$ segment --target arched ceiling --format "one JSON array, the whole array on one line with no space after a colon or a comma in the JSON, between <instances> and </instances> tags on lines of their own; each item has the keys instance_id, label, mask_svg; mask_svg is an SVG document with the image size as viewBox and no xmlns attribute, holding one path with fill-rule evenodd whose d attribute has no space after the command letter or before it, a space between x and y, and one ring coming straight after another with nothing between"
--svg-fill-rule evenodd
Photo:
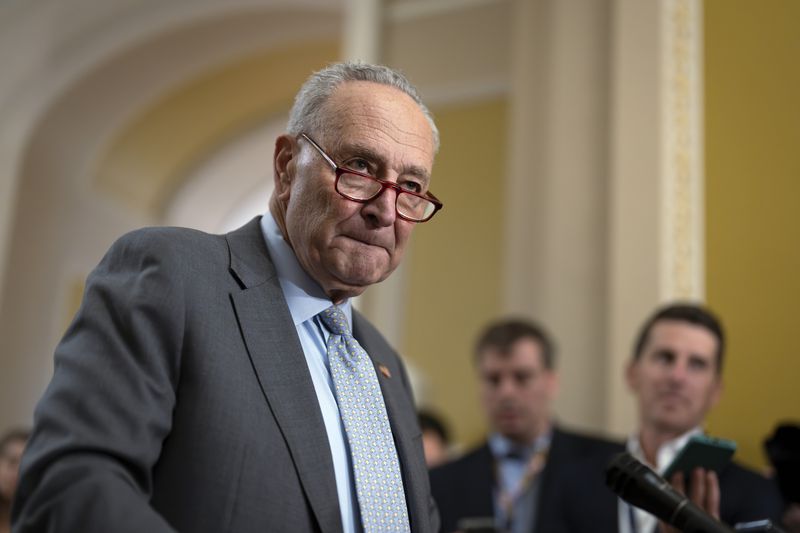
<instances>
[{"instance_id":1,"label":"arched ceiling","mask_svg":"<svg viewBox=\"0 0 800 533\"><path fill-rule=\"evenodd\" d=\"M103 155L95 175L95 183L104 191L113 195L134 209L158 216L189 171L211 151L243 131L287 110L297 89L312 71L337 58L338 49L334 40L298 44L248 57L191 81L165 95L140 113L121 129Z\"/></svg>"},{"instance_id":2,"label":"arched ceiling","mask_svg":"<svg viewBox=\"0 0 800 533\"><path fill-rule=\"evenodd\" d=\"M289 10L237 13L189 26L183 25L110 58L75 83L50 106L32 135L25 161L58 158L58 172L47 179L68 179L76 189L95 189L122 201L128 209L156 218L188 169L210 149L273 114L286 111L294 90L312 70L338 57L337 41L338 19L335 13ZM23 171L24 182L38 179Z\"/></svg>"}]
</instances>

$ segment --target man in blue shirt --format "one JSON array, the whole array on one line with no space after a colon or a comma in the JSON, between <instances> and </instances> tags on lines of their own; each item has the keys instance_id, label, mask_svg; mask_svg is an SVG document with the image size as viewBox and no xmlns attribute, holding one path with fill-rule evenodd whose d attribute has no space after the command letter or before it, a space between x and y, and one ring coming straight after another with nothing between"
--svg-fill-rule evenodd
<instances>
[{"instance_id":1,"label":"man in blue shirt","mask_svg":"<svg viewBox=\"0 0 800 533\"><path fill-rule=\"evenodd\" d=\"M499 531L516 533L547 532L540 525L547 522L551 506L549 488L565 465L578 458L594 454L606 455L614 447L614 443L564 430L554 422L550 406L558 387L553 343L542 327L532 322L514 319L500 321L488 326L478 340L475 351L475 363L480 383L481 400L492 430L487 442L456 461L431 471L432 490L440 510L443 532L448 532L489 525Z\"/></svg>"}]
</instances>

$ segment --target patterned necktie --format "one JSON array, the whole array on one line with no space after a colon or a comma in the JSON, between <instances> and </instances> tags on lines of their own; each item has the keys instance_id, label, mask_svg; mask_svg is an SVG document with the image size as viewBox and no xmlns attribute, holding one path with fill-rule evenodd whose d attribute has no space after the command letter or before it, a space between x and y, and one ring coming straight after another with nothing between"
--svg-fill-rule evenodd
<instances>
[{"instance_id":1,"label":"patterned necktie","mask_svg":"<svg viewBox=\"0 0 800 533\"><path fill-rule=\"evenodd\" d=\"M397 455L382 395L375 371L369 356L351 334L345 314L338 306L332 306L318 315L331 334L327 341L327 351L338 404L351 452L357 494L364 533L403 532L410 531L404 491Z\"/></svg>"}]
</instances>

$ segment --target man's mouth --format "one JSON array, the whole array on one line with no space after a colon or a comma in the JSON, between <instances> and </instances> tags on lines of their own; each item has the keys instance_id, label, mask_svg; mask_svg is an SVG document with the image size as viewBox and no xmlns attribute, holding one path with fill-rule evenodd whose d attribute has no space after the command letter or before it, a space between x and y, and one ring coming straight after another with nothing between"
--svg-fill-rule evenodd
<instances>
[{"instance_id":1,"label":"man's mouth","mask_svg":"<svg viewBox=\"0 0 800 533\"><path fill-rule=\"evenodd\" d=\"M388 251L389 247L385 242L381 242L385 240L375 236L368 236L342 235L346 238L356 242L362 245L371 246L387 249Z\"/></svg>"},{"instance_id":2,"label":"man's mouth","mask_svg":"<svg viewBox=\"0 0 800 533\"><path fill-rule=\"evenodd\" d=\"M657 396L658 400L664 403L671 404L683 404L688 401L686 397L682 394L678 392L670 392L662 392Z\"/></svg>"}]
</instances>

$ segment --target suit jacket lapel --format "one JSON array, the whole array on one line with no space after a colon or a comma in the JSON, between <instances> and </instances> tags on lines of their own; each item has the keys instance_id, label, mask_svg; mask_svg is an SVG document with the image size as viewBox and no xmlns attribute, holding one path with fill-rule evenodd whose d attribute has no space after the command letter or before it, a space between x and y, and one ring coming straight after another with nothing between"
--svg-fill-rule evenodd
<instances>
[{"instance_id":1,"label":"suit jacket lapel","mask_svg":"<svg viewBox=\"0 0 800 533\"><path fill-rule=\"evenodd\" d=\"M375 366L385 403L396 446L403 478L412 532L429 532L429 501L426 492L419 488L427 486L427 470L421 450L421 434L416 418L416 412L405 382L404 372L395 358L386 353L388 348L383 338L359 313L353 311L353 334L371 358Z\"/></svg>"},{"instance_id":2,"label":"suit jacket lapel","mask_svg":"<svg viewBox=\"0 0 800 533\"><path fill-rule=\"evenodd\" d=\"M319 404L296 331L262 235L258 219L227 235L230 253L230 268L243 290L231 295L250 358L266 400L283 434L291 453L301 482L322 531L333 533L342 531L333 465Z\"/></svg>"}]
</instances>

